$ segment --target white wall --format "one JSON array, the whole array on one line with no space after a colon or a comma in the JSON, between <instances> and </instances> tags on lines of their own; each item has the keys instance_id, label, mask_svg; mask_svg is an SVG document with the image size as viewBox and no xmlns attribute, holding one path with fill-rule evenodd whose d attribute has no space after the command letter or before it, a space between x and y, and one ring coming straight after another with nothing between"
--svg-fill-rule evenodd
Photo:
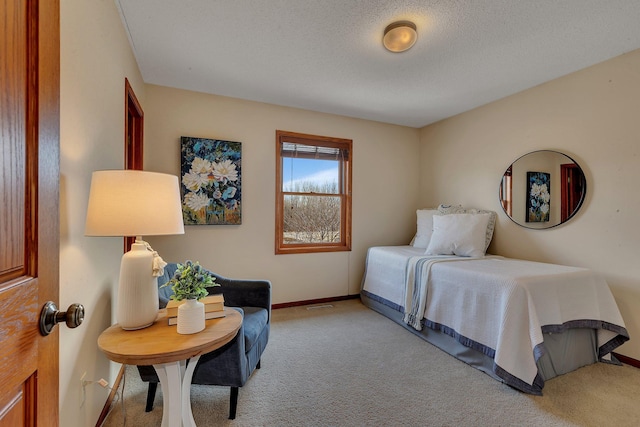
<instances>
[{"instance_id":1,"label":"white wall","mask_svg":"<svg viewBox=\"0 0 640 427\"><path fill-rule=\"evenodd\" d=\"M180 136L202 137L242 142L242 226L187 226L185 235L146 238L165 260L174 261L195 260L221 274L232 277L270 279L273 285L273 303L280 303L346 295L359 293L367 247L371 245L408 243L415 231L414 221L418 195L419 145L419 131L415 129L205 94L151 85L147 85L145 116L145 166L150 170L180 175ZM351 252L274 255L275 223L275 133L277 129L353 140L353 243Z\"/></svg>"},{"instance_id":2,"label":"white wall","mask_svg":"<svg viewBox=\"0 0 640 427\"><path fill-rule=\"evenodd\" d=\"M144 87L116 8L114 1L61 0L61 154L60 295L59 308L63 309L76 302L85 305L86 315L83 324L74 330L60 325L60 426L83 427L95 425L109 392L98 385L88 386L83 406L80 377L86 371L88 380L108 379L112 384L117 366L112 366L96 345L100 333L112 323L112 302L123 246L122 238L84 237L84 225L91 174L96 169L122 169L124 160L125 76L129 79L141 104L144 97Z\"/></svg>"},{"instance_id":3,"label":"white wall","mask_svg":"<svg viewBox=\"0 0 640 427\"><path fill-rule=\"evenodd\" d=\"M591 268L606 278L621 310L632 340L620 348L618 352L640 360L640 264L637 259L636 247L640 241L638 214L640 210L640 197L636 186L640 181L640 51L635 51L424 128L421 132L421 168L420 202L422 206L433 206L439 203L459 203L467 206L496 210L499 219L489 252L506 256ZM566 224L547 230L533 230L520 227L507 218L499 204L498 191L500 180L507 167L522 154L539 149L549 149L563 152L571 157L583 168L587 182L587 196L581 211Z\"/></svg>"}]
</instances>

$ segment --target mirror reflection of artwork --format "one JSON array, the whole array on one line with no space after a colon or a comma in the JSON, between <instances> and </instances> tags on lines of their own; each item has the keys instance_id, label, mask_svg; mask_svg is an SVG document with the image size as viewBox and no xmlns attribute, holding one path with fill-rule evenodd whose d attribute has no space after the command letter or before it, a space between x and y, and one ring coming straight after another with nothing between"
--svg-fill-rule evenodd
<instances>
[{"instance_id":1,"label":"mirror reflection of artwork","mask_svg":"<svg viewBox=\"0 0 640 427\"><path fill-rule=\"evenodd\" d=\"M234 225L241 224L241 142L236 142L201 138L181 137L181 185L183 217L185 225L208 224L219 224Z\"/></svg>"},{"instance_id":2,"label":"mirror reflection of artwork","mask_svg":"<svg viewBox=\"0 0 640 427\"><path fill-rule=\"evenodd\" d=\"M550 191L551 187L550 182L550 174L542 172L527 172L527 213L526 222L548 222L550 215L550 201L551 203Z\"/></svg>"},{"instance_id":3,"label":"mirror reflection of artwork","mask_svg":"<svg viewBox=\"0 0 640 427\"><path fill-rule=\"evenodd\" d=\"M524 154L509 165L501 178L499 192L499 200L506 215L515 223L523 227L531 229L546 229L563 224L575 217L585 201L587 186L585 175L581 167L570 157L563 153L551 150L539 150ZM530 188L528 171L544 172L549 175L547 187L550 196L548 218L543 221L536 222L535 217L529 220L529 196Z\"/></svg>"}]
</instances>

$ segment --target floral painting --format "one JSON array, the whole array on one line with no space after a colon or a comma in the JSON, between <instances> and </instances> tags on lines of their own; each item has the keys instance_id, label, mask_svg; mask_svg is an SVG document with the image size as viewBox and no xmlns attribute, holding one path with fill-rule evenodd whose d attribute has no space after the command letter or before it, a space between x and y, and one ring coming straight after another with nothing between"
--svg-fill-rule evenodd
<instances>
[{"instance_id":1,"label":"floral painting","mask_svg":"<svg viewBox=\"0 0 640 427\"><path fill-rule=\"evenodd\" d=\"M221 140L189 137L181 137L181 180L182 210L185 225L202 224L241 224L241 143Z\"/></svg>"},{"instance_id":2,"label":"floral painting","mask_svg":"<svg viewBox=\"0 0 640 427\"><path fill-rule=\"evenodd\" d=\"M550 174L542 172L527 172L527 213L526 222L548 222L550 214Z\"/></svg>"}]
</instances>

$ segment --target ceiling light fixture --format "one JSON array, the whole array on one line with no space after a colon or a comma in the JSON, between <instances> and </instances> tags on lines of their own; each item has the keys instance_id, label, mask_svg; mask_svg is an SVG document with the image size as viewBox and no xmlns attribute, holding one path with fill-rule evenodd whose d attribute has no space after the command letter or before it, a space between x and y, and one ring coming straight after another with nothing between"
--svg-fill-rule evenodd
<instances>
[{"instance_id":1,"label":"ceiling light fixture","mask_svg":"<svg viewBox=\"0 0 640 427\"><path fill-rule=\"evenodd\" d=\"M412 22L408 21L398 21L388 25L384 30L383 43L386 49L392 52L402 52L407 50L415 44L417 37L416 25Z\"/></svg>"}]
</instances>

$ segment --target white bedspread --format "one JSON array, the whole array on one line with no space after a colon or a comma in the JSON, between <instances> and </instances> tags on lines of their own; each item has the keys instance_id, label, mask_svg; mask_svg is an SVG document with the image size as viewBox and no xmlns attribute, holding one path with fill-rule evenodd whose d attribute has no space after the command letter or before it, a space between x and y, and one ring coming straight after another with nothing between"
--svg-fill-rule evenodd
<instances>
[{"instance_id":1,"label":"white bedspread","mask_svg":"<svg viewBox=\"0 0 640 427\"><path fill-rule=\"evenodd\" d=\"M389 248L381 247L369 251L363 289L406 308L405 313L418 306L419 311L413 314L419 319L423 318L428 326L465 340L469 339L487 349L495 351L494 360L498 367L527 384L532 385L538 372L536 362L542 351L543 332L559 332L572 327L597 327L598 346L602 348L621 333L628 338L622 317L606 282L592 271L587 269L498 257L442 259L417 255L408 247ZM415 271L413 275L418 281L406 284L413 276L408 272L414 265L423 271ZM400 265L404 254L404 270L401 274ZM411 287L423 289L418 292L411 292ZM385 277L374 277L381 272ZM414 296L425 301L414 301Z\"/></svg>"}]
</instances>

